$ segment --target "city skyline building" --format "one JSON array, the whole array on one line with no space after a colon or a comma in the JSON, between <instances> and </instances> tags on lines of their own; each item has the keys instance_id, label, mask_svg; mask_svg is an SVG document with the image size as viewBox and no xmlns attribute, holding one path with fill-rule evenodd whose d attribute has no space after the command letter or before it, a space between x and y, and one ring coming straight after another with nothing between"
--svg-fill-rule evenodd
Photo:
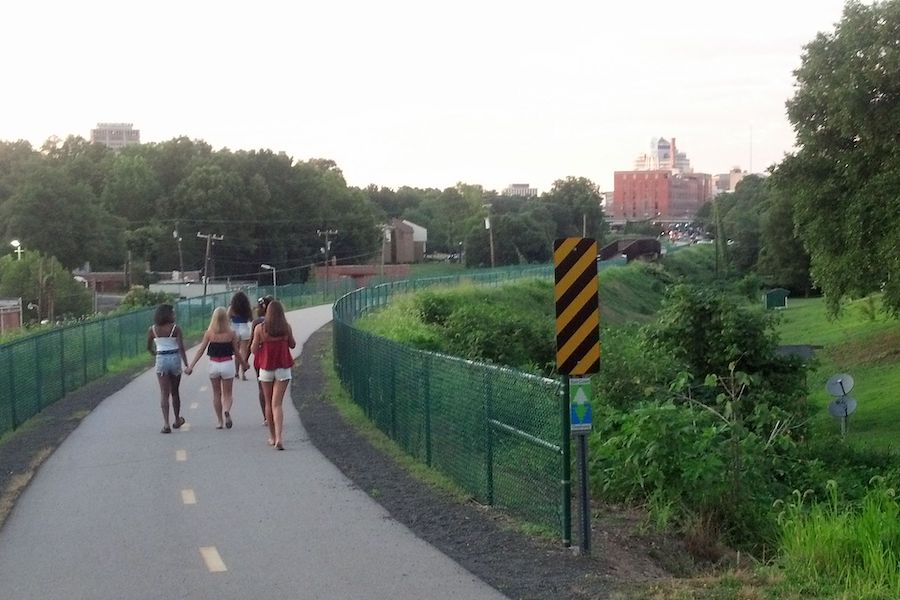
<instances>
[{"instance_id":1,"label":"city skyline building","mask_svg":"<svg viewBox=\"0 0 900 600\"><path fill-rule=\"evenodd\" d=\"M530 187L529 183L513 183L505 188L502 193L504 196L527 197L536 197L538 192L537 188Z\"/></svg>"},{"instance_id":2,"label":"city skyline building","mask_svg":"<svg viewBox=\"0 0 900 600\"><path fill-rule=\"evenodd\" d=\"M714 196L714 183L712 175L695 172L686 154L678 150L675 139L660 138L652 138L650 151L639 155L635 161L633 171L614 171L614 186L612 202L608 203L607 214L614 223L645 220L682 221L692 219L702 204Z\"/></svg>"},{"instance_id":3,"label":"city skyline building","mask_svg":"<svg viewBox=\"0 0 900 600\"><path fill-rule=\"evenodd\" d=\"M133 123L98 123L96 128L91 130L90 139L91 143L97 143L102 144L113 150L119 150L127 146L140 144L140 130L133 129Z\"/></svg>"}]
</instances>

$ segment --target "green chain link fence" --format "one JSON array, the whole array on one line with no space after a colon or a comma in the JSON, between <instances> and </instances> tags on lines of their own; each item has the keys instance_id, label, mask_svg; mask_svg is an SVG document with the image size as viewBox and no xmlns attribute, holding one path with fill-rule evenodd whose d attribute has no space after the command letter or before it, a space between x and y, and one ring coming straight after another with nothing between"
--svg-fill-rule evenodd
<instances>
[{"instance_id":1,"label":"green chain link fence","mask_svg":"<svg viewBox=\"0 0 900 600\"><path fill-rule=\"evenodd\" d=\"M16 429L28 419L71 392L115 369L117 364L139 356L149 356L146 347L147 330L152 323L155 307L91 319L28 336L0 345L0 435ZM349 280L330 285L325 291L315 284L291 284L274 288L262 286L246 291L254 296L272 294L289 309L329 302L352 289ZM228 306L234 290L205 296L179 300L175 304L177 322L186 336L198 335L207 328L213 308L217 306Z\"/></svg>"},{"instance_id":2,"label":"green chain link fence","mask_svg":"<svg viewBox=\"0 0 900 600\"><path fill-rule=\"evenodd\" d=\"M479 502L502 509L526 520L561 532L564 541L570 541L571 515L568 454L568 416L564 409L561 382L494 365L485 364L436 353L417 350L354 328L354 319L389 302L393 296L432 286L469 282L495 286L515 279L552 276L552 266L499 269L454 276L391 282L359 289L340 298L334 305L334 356L336 369L349 394L375 424L409 454L451 478Z\"/></svg>"}]
</instances>

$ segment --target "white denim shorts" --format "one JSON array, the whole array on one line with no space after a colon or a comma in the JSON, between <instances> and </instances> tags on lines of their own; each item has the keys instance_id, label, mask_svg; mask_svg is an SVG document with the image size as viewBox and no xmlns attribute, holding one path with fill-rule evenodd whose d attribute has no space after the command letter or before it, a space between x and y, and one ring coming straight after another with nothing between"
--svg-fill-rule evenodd
<instances>
[{"instance_id":1,"label":"white denim shorts","mask_svg":"<svg viewBox=\"0 0 900 600\"><path fill-rule=\"evenodd\" d=\"M236 374L234 360L230 359L227 361L209 361L208 372L211 379L219 378L226 379L230 379L234 378Z\"/></svg>"},{"instance_id":2,"label":"white denim shorts","mask_svg":"<svg viewBox=\"0 0 900 600\"><path fill-rule=\"evenodd\" d=\"M260 370L258 376L259 381L264 382L272 382L276 380L281 381L287 381L292 379L291 368L278 368L274 370Z\"/></svg>"},{"instance_id":3,"label":"white denim shorts","mask_svg":"<svg viewBox=\"0 0 900 600\"><path fill-rule=\"evenodd\" d=\"M232 322L232 328L235 333L240 341L249 341L251 338L251 330L250 323L245 322L239 323Z\"/></svg>"}]
</instances>

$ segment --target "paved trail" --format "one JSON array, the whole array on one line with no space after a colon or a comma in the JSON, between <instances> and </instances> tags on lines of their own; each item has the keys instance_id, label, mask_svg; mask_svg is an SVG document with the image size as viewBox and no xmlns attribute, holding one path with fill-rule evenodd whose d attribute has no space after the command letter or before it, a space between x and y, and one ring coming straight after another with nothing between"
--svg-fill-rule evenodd
<instances>
[{"instance_id":1,"label":"paved trail","mask_svg":"<svg viewBox=\"0 0 900 600\"><path fill-rule=\"evenodd\" d=\"M155 376L150 370L104 402L84 420L39 471L0 532L0 600L143 599L363 599L503 599L501 595L395 522L380 506L355 487L311 445L289 398L285 400L285 452L277 452L267 445L254 380L235 382L234 429L216 431L205 358L182 382L183 412L190 427L162 436ZM295 311L289 315L300 348L309 335L331 319L330 305Z\"/></svg>"}]
</instances>

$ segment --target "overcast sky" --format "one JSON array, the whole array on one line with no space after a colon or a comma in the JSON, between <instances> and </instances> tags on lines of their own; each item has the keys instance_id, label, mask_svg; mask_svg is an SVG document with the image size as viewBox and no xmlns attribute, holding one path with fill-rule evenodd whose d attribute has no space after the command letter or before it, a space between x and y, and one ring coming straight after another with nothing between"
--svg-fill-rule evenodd
<instances>
[{"instance_id":1,"label":"overcast sky","mask_svg":"<svg viewBox=\"0 0 900 600\"><path fill-rule=\"evenodd\" d=\"M267 148L298 158L335 159L350 185L449 187L460 181L498 190L513 182L527 182L545 192L554 181L571 175L589 177L603 189L611 189L614 170L627 170L655 136L674 137L697 171L718 173L740 164L759 172L792 150L794 136L784 110L803 45L841 19L842 0L716 0L571 1L413 0L226 1L160 0L152 2L31 0L0 5L0 140L26 139L38 147L49 135L87 137L97 122L130 122L141 131L142 142L157 142L183 135L233 150Z\"/></svg>"}]
</instances>

